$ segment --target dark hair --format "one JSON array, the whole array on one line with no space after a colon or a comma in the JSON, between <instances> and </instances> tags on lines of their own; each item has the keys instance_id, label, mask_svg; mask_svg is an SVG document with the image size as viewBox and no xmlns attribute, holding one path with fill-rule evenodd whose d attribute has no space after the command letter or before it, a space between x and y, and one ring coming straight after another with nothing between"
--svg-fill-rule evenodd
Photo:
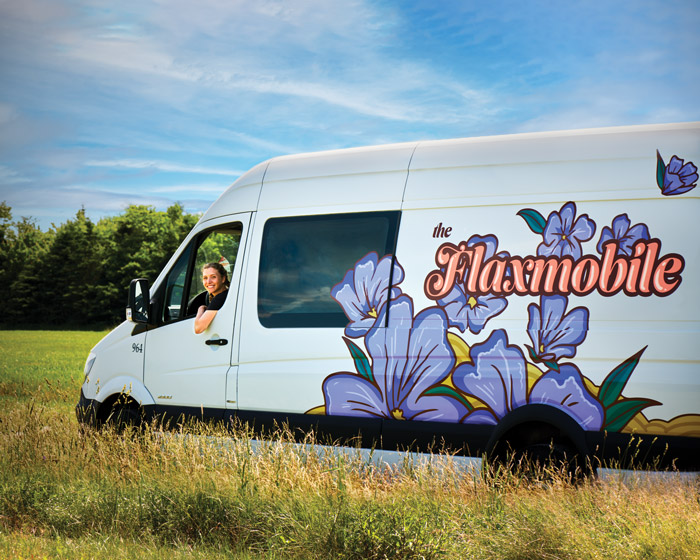
<instances>
[{"instance_id":1,"label":"dark hair","mask_svg":"<svg viewBox=\"0 0 700 560\"><path fill-rule=\"evenodd\" d=\"M216 269L223 278L225 286L229 286L228 275L226 268L218 262L212 262L206 264L202 266L202 272L204 269L211 268Z\"/></svg>"}]
</instances>

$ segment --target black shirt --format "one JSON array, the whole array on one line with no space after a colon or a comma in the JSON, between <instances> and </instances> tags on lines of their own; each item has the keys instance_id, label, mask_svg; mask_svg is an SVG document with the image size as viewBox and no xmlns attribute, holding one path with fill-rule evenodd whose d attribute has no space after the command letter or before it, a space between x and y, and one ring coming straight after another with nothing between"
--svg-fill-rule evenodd
<instances>
[{"instance_id":1,"label":"black shirt","mask_svg":"<svg viewBox=\"0 0 700 560\"><path fill-rule=\"evenodd\" d=\"M211 310L216 311L220 310L224 304L228 293L228 289L226 289L212 298L210 298L210 293L207 293L206 302L207 307L207 311Z\"/></svg>"}]
</instances>

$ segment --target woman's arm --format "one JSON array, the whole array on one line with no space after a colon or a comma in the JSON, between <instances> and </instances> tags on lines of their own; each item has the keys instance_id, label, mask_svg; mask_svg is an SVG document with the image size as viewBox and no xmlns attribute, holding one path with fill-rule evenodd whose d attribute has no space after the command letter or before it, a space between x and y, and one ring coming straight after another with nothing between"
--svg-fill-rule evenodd
<instances>
[{"instance_id":1,"label":"woman's arm","mask_svg":"<svg viewBox=\"0 0 700 560\"><path fill-rule=\"evenodd\" d=\"M194 331L197 335L203 332L207 329L218 312L215 310L207 310L207 306L200 306L197 312L194 322Z\"/></svg>"}]
</instances>

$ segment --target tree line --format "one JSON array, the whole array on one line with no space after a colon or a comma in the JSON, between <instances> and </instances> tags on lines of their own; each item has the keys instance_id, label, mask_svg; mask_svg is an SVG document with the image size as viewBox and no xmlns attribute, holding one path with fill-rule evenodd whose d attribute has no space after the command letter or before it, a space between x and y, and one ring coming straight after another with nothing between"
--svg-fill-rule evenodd
<instances>
[{"instance_id":1,"label":"tree line","mask_svg":"<svg viewBox=\"0 0 700 560\"><path fill-rule=\"evenodd\" d=\"M30 217L13 220L11 208L3 201L0 205L0 287L3 305L0 323L7 328L34 327L80 327L93 328L113 326L123 320L129 284L133 278L143 277L152 282L175 250L198 220L199 216L185 213L179 204L172 205L165 211L157 211L151 206L131 205L119 216L102 218L94 224L85 214L84 208L78 211L73 219L43 232Z\"/></svg>"}]
</instances>

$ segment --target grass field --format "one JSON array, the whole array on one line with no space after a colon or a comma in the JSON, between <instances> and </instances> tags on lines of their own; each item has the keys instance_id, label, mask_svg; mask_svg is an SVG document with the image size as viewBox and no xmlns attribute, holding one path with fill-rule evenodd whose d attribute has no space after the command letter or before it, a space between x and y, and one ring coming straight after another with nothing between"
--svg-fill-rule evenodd
<instances>
[{"instance_id":1,"label":"grass field","mask_svg":"<svg viewBox=\"0 0 700 560\"><path fill-rule=\"evenodd\" d=\"M73 410L78 398L80 385L83 379L83 366L90 350L107 332L75 331L0 331L0 398L3 405L10 403L24 403L32 400L55 409L68 412Z\"/></svg>"},{"instance_id":2,"label":"grass field","mask_svg":"<svg viewBox=\"0 0 700 560\"><path fill-rule=\"evenodd\" d=\"M268 442L252 453L249 435L241 430L233 439L218 427L187 426L172 434L151 429L122 435L79 429L74 414L85 356L103 333L75 332L0 331L0 558L161 558L165 559L294 558L657 559L700 558L700 485L696 479L663 478L630 483L614 477L573 487L556 478L546 484L532 484L512 475L486 479L478 473L454 466L449 456L437 457L427 465L407 460L397 466L380 468L354 453L329 453L325 448Z\"/></svg>"}]
</instances>

